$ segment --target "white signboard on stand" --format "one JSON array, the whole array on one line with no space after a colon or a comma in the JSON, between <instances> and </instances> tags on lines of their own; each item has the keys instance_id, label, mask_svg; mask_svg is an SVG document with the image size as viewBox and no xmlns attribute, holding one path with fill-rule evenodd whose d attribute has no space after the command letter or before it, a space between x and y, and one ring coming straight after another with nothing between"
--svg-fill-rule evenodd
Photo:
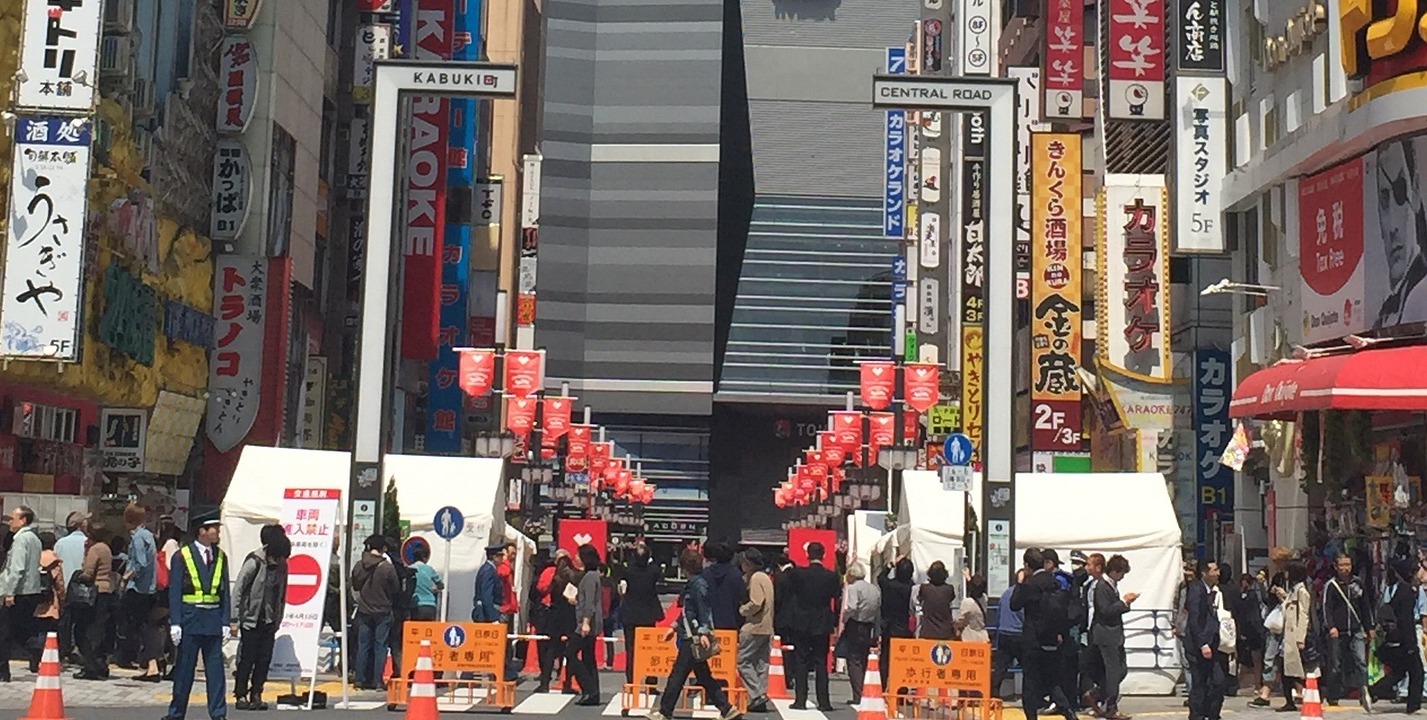
<instances>
[{"instance_id":1,"label":"white signboard on stand","mask_svg":"<svg viewBox=\"0 0 1427 720\"><path fill-rule=\"evenodd\" d=\"M288 562L288 583L283 621L278 631L270 672L274 678L315 677L326 596L327 579L334 541L340 525L340 491L333 489L288 489L284 493L281 522L293 547Z\"/></svg>"}]
</instances>

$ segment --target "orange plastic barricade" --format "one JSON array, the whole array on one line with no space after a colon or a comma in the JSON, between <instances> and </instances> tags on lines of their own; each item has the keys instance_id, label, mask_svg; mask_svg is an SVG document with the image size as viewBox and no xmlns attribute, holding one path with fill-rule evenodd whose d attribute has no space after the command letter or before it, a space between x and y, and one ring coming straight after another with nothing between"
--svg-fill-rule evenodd
<instances>
[{"instance_id":1,"label":"orange plastic barricade","mask_svg":"<svg viewBox=\"0 0 1427 720\"><path fill-rule=\"evenodd\" d=\"M990 696L992 651L989 643L972 643L935 640L893 638L890 643L889 672L890 689L888 717L909 720L1002 720L1002 702Z\"/></svg>"},{"instance_id":2,"label":"orange plastic barricade","mask_svg":"<svg viewBox=\"0 0 1427 720\"><path fill-rule=\"evenodd\" d=\"M627 718L632 712L643 712L654 707L656 691L661 693L677 659L678 651L674 641L669 635L673 628L637 628L632 658L634 683L625 684L621 696L621 714ZM709 661L711 675L724 686L730 703L741 713L746 712L748 701L747 690L742 686L736 666L737 648L737 632L732 630L716 630L715 635L720 645L719 653ZM706 704L702 689L695 684L692 674L676 707L676 712L691 712ZM656 684L647 683L652 679Z\"/></svg>"},{"instance_id":3,"label":"orange plastic barricade","mask_svg":"<svg viewBox=\"0 0 1427 720\"><path fill-rule=\"evenodd\" d=\"M400 673L391 679L388 688L388 708L393 709L407 702L414 672L423 640L430 643L433 670L438 676L434 681L440 698L509 713L516 704L516 682L505 680L507 643L507 627L500 623L409 621L403 625L402 666ZM470 678L463 679L461 674L470 674Z\"/></svg>"}]
</instances>

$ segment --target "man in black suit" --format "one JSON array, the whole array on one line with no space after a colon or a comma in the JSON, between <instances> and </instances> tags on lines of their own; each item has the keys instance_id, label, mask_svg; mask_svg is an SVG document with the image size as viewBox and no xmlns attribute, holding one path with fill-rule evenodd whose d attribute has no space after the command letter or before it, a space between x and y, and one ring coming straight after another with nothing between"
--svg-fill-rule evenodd
<instances>
[{"instance_id":1,"label":"man in black suit","mask_svg":"<svg viewBox=\"0 0 1427 720\"><path fill-rule=\"evenodd\" d=\"M1120 686L1127 674L1123 617L1130 609L1130 605L1139 597L1138 593L1129 593L1121 596L1118 586L1131 569L1124 555L1115 554L1105 563L1103 576L1095 583L1091 599L1091 626L1089 632L1090 645L1095 651L1104 672L1104 681L1102 690L1103 716L1106 720L1130 720L1119 711Z\"/></svg>"},{"instance_id":2,"label":"man in black suit","mask_svg":"<svg viewBox=\"0 0 1427 720\"><path fill-rule=\"evenodd\" d=\"M1190 709L1190 720L1221 720L1221 712L1228 675L1228 655L1219 651L1220 631L1218 608L1222 606L1218 599L1220 572L1217 562L1200 560L1196 568L1196 580L1190 583L1186 595L1187 614L1186 633L1188 646L1184 652L1190 661L1191 684Z\"/></svg>"},{"instance_id":3,"label":"man in black suit","mask_svg":"<svg viewBox=\"0 0 1427 720\"><path fill-rule=\"evenodd\" d=\"M825 549L821 543L809 543L806 551L810 566L791 569L788 574L788 584L797 607L797 614L791 621L796 655L795 700L792 709L805 710L808 693L808 671L815 673L818 709L824 712L833 711L829 693L828 660L830 636L836 627L841 595L841 583L836 573L823 567Z\"/></svg>"},{"instance_id":4,"label":"man in black suit","mask_svg":"<svg viewBox=\"0 0 1427 720\"><path fill-rule=\"evenodd\" d=\"M1010 610L1023 612L1022 656L1023 707L1027 720L1037 720L1044 699L1048 694L1059 712L1068 720L1077 720L1060 681L1062 675L1061 648L1066 639L1071 619L1065 598L1070 592L1061 588L1053 573L1060 564L1057 552L1052 549L1041 550L1032 548L1024 553L1026 579L1014 588L1010 601Z\"/></svg>"}]
</instances>

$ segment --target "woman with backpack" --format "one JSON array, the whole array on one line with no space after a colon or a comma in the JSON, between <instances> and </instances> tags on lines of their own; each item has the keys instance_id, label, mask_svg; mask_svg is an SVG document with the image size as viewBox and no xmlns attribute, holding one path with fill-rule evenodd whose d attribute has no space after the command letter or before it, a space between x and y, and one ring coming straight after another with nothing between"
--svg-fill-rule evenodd
<instances>
[{"instance_id":1,"label":"woman with backpack","mask_svg":"<svg viewBox=\"0 0 1427 720\"><path fill-rule=\"evenodd\" d=\"M234 683L236 699L235 709L265 711L270 707L261 699L272 657L276 632L283 619L288 578L288 559L291 553L291 543L281 525L269 524L260 529L261 547L248 555L243 562L235 584L234 607L236 620L241 632Z\"/></svg>"},{"instance_id":2,"label":"woman with backpack","mask_svg":"<svg viewBox=\"0 0 1427 720\"><path fill-rule=\"evenodd\" d=\"M38 534L41 544L40 568L42 576L41 589L42 600L35 610L35 620L38 638L45 638L49 632L58 633L60 612L64 605L65 579L61 562L54 549L57 539L53 532L42 532ZM31 661L31 672L38 672L39 666L37 662Z\"/></svg>"}]
</instances>

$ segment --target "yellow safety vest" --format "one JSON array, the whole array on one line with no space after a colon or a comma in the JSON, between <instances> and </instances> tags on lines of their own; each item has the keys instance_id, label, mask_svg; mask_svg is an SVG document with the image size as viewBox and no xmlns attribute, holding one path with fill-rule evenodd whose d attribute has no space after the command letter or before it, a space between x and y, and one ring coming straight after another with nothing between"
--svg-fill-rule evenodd
<instances>
[{"instance_id":1,"label":"yellow safety vest","mask_svg":"<svg viewBox=\"0 0 1427 720\"><path fill-rule=\"evenodd\" d=\"M185 545L179 552L184 561L193 591L182 594L181 599L183 603L199 605L215 605L220 603L221 599L219 594L224 568L224 554L215 548L217 554L210 583L210 588L205 591L191 545Z\"/></svg>"}]
</instances>

